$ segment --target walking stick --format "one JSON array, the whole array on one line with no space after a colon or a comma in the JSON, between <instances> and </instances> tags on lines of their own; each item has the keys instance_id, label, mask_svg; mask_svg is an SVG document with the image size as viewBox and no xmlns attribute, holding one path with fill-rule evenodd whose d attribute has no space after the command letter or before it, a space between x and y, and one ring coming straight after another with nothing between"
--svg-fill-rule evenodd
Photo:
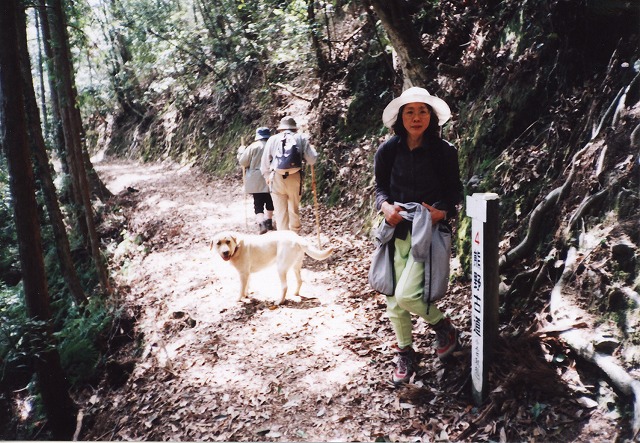
<instances>
[{"instance_id":1,"label":"walking stick","mask_svg":"<svg viewBox=\"0 0 640 443\"><path fill-rule=\"evenodd\" d=\"M319 215L318 202L316 188L315 172L314 165L311 165L312 181L312 188L314 199L315 215L316 219L317 237L318 247L321 248L320 233L320 228Z\"/></svg>"},{"instance_id":2,"label":"walking stick","mask_svg":"<svg viewBox=\"0 0 640 443\"><path fill-rule=\"evenodd\" d=\"M244 206L245 224L245 228L249 229L248 228L248 224L247 203L246 182L246 169L243 165L242 168L243 190L244 197L244 201L243 206ZM244 138L245 137L241 137L241 146L245 149Z\"/></svg>"}]
</instances>

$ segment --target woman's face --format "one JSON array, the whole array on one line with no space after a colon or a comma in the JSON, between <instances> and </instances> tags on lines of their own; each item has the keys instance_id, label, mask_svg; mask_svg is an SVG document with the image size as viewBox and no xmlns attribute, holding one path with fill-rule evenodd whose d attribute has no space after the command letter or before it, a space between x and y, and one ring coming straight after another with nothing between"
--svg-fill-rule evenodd
<instances>
[{"instance_id":1,"label":"woman's face","mask_svg":"<svg viewBox=\"0 0 640 443\"><path fill-rule=\"evenodd\" d=\"M414 103L409 103L405 105L402 114L402 118L403 124L410 137L420 137L429 126L431 114L429 109L425 103L420 103L416 102Z\"/></svg>"}]
</instances>

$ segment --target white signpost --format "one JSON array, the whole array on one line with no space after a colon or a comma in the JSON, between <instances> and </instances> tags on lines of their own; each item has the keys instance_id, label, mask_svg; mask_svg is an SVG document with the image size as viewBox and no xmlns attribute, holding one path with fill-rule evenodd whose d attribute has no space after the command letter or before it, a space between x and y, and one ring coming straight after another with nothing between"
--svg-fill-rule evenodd
<instances>
[{"instance_id":1,"label":"white signpost","mask_svg":"<svg viewBox=\"0 0 640 443\"><path fill-rule=\"evenodd\" d=\"M471 268L471 283L472 287L471 298L472 344L471 369L473 397L477 405L482 404L488 395L488 371L498 330L498 287L499 283L498 264L498 241L499 227L498 208L499 202L497 193L475 193L466 198L467 216L472 217L471 240L472 245Z\"/></svg>"}]
</instances>

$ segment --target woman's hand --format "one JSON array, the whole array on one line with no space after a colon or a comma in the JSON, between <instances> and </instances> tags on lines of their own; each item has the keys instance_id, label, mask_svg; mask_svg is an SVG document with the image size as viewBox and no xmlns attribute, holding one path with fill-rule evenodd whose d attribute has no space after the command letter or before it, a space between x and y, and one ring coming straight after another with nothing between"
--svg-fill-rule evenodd
<instances>
[{"instance_id":1,"label":"woman's hand","mask_svg":"<svg viewBox=\"0 0 640 443\"><path fill-rule=\"evenodd\" d=\"M425 203L421 203L422 205L430 211L432 222L434 224L446 219L447 213L446 211L438 209L430 205Z\"/></svg>"},{"instance_id":2,"label":"woman's hand","mask_svg":"<svg viewBox=\"0 0 640 443\"><path fill-rule=\"evenodd\" d=\"M386 221L389 225L394 227L402 221L403 217L399 213L403 209L397 205L393 205L388 202L382 202L381 209L384 215Z\"/></svg>"}]
</instances>

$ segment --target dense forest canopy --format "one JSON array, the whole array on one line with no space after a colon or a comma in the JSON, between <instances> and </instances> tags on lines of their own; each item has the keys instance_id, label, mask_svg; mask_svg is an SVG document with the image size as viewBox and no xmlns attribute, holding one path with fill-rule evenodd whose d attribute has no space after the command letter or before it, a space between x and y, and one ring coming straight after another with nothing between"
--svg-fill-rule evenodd
<instances>
[{"instance_id":1,"label":"dense forest canopy","mask_svg":"<svg viewBox=\"0 0 640 443\"><path fill-rule=\"evenodd\" d=\"M145 236L110 223L118 213L118 205L93 166L101 159L128 159L144 163L168 161L194 168L213 179L238 179L237 146L252 139L256 126L275 127L282 117L292 114L321 155L313 178L321 208L336 217L335 223L355 235L366 235L374 222L372 162L375 149L389 134L380 121L384 106L409 86L421 86L450 103L454 115L442 135L458 148L465 193L494 192L500 196L500 322L505 336L520 337L544 319L535 339L554 333L580 359L596 368L621 396L614 401L619 414L620 440L637 438L640 427L640 281L638 208L640 201L640 8L635 1L412 0L393 2L378 0L4 0L0 9L0 419L3 439L71 438L76 428L80 398L108 374L110 357L136 326L126 315L116 277L122 270L114 257L125 248L144 247ZM451 282L468 284L470 223L462 204L456 223L455 255L460 264ZM488 438L502 438L494 429Z\"/></svg>"}]
</instances>

